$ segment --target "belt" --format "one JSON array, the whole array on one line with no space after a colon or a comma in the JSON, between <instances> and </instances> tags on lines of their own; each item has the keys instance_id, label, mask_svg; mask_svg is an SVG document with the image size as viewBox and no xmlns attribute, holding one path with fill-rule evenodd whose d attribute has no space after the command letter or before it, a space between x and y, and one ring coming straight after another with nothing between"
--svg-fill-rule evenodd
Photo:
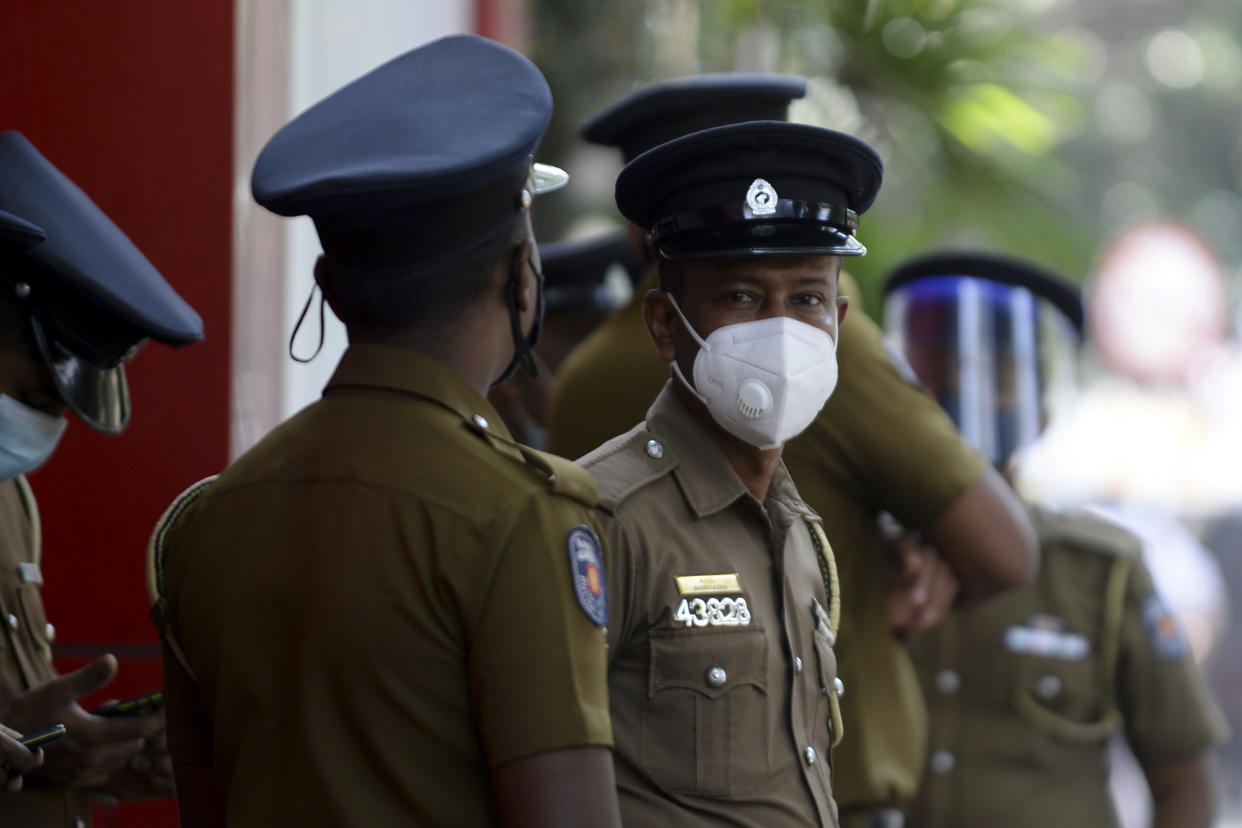
<instances>
[{"instance_id":1,"label":"belt","mask_svg":"<svg viewBox=\"0 0 1242 828\"><path fill-rule=\"evenodd\" d=\"M903 828L906 824L906 818L903 811L893 808L877 808L871 809L852 810L839 816L839 822L840 828Z\"/></svg>"}]
</instances>

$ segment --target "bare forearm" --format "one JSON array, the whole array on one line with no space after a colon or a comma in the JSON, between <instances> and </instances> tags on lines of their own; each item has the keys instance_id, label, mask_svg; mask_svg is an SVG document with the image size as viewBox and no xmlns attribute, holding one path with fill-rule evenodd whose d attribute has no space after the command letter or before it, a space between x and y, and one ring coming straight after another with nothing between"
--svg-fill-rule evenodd
<instances>
[{"instance_id":1,"label":"bare forearm","mask_svg":"<svg viewBox=\"0 0 1242 828\"><path fill-rule=\"evenodd\" d=\"M977 603L999 592L1028 584L1035 578L1039 560L1038 542L1025 508L1006 481L991 468L987 468L944 514L924 530L924 536L952 566L960 583L960 604L965 605Z\"/></svg>"},{"instance_id":2,"label":"bare forearm","mask_svg":"<svg viewBox=\"0 0 1242 828\"><path fill-rule=\"evenodd\" d=\"M1216 813L1216 795L1214 770L1207 756L1167 765L1143 768L1151 790L1154 806L1153 828L1210 828L1214 824Z\"/></svg>"}]
</instances>

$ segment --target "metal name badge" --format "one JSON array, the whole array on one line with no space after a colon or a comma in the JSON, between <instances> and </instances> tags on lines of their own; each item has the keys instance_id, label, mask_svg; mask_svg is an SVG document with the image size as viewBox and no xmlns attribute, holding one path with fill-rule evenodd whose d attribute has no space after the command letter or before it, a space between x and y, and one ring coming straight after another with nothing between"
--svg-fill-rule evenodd
<instances>
[{"instance_id":1,"label":"metal name badge","mask_svg":"<svg viewBox=\"0 0 1242 828\"><path fill-rule=\"evenodd\" d=\"M1004 631L1004 646L1011 652L1042 656L1072 661L1081 660L1087 656L1091 645L1083 635L1051 629L1027 626L1013 626Z\"/></svg>"},{"instance_id":2,"label":"metal name badge","mask_svg":"<svg viewBox=\"0 0 1242 828\"><path fill-rule=\"evenodd\" d=\"M756 178L749 187L746 197L747 204L753 216L765 216L775 214L778 200L777 193L767 181L761 178Z\"/></svg>"}]
</instances>

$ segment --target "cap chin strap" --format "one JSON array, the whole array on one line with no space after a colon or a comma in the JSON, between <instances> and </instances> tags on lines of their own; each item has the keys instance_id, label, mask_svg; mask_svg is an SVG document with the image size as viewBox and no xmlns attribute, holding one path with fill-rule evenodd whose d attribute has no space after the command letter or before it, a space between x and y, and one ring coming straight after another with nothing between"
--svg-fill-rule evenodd
<instances>
[{"instance_id":1,"label":"cap chin strap","mask_svg":"<svg viewBox=\"0 0 1242 828\"><path fill-rule=\"evenodd\" d=\"M311 288L306 301L291 334L288 347L288 353L294 361L305 364L314 360L322 350L325 339L325 306L326 298L316 282ZM314 350L309 356L301 357L295 353L294 346L296 338L305 320L311 306L316 290L320 290L320 300L318 313L319 331L318 342Z\"/></svg>"},{"instance_id":2,"label":"cap chin strap","mask_svg":"<svg viewBox=\"0 0 1242 828\"><path fill-rule=\"evenodd\" d=\"M511 278L506 287L506 303L508 307L515 353L513 358L499 378L491 385L493 389L505 383L515 375L519 367L525 367L531 377L538 376L538 368L532 350L538 341L546 304L546 298L544 292L544 275L534 264L533 259L528 257L527 262L537 277L537 314L529 335L523 335L521 328L520 313L517 306L517 281L511 272Z\"/></svg>"}]
</instances>

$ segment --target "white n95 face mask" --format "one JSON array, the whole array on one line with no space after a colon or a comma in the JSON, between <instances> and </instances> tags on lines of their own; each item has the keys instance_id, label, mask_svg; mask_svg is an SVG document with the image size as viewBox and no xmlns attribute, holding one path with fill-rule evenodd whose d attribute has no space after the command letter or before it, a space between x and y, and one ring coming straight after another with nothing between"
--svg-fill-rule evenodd
<instances>
[{"instance_id":1,"label":"white n95 face mask","mask_svg":"<svg viewBox=\"0 0 1242 828\"><path fill-rule=\"evenodd\" d=\"M0 394L0 480L8 480L35 470L47 460L55 449L67 426L67 418L49 415L28 406L9 396Z\"/></svg>"},{"instance_id":2,"label":"white n95 face mask","mask_svg":"<svg viewBox=\"0 0 1242 828\"><path fill-rule=\"evenodd\" d=\"M730 434L760 449L777 448L809 426L832 394L838 379L835 341L826 331L785 316L781 316L724 326L711 332L705 340L694 330L670 294L669 300L700 348L693 365L694 385L687 382L675 361L672 368L678 377L706 406L715 421Z\"/></svg>"}]
</instances>

